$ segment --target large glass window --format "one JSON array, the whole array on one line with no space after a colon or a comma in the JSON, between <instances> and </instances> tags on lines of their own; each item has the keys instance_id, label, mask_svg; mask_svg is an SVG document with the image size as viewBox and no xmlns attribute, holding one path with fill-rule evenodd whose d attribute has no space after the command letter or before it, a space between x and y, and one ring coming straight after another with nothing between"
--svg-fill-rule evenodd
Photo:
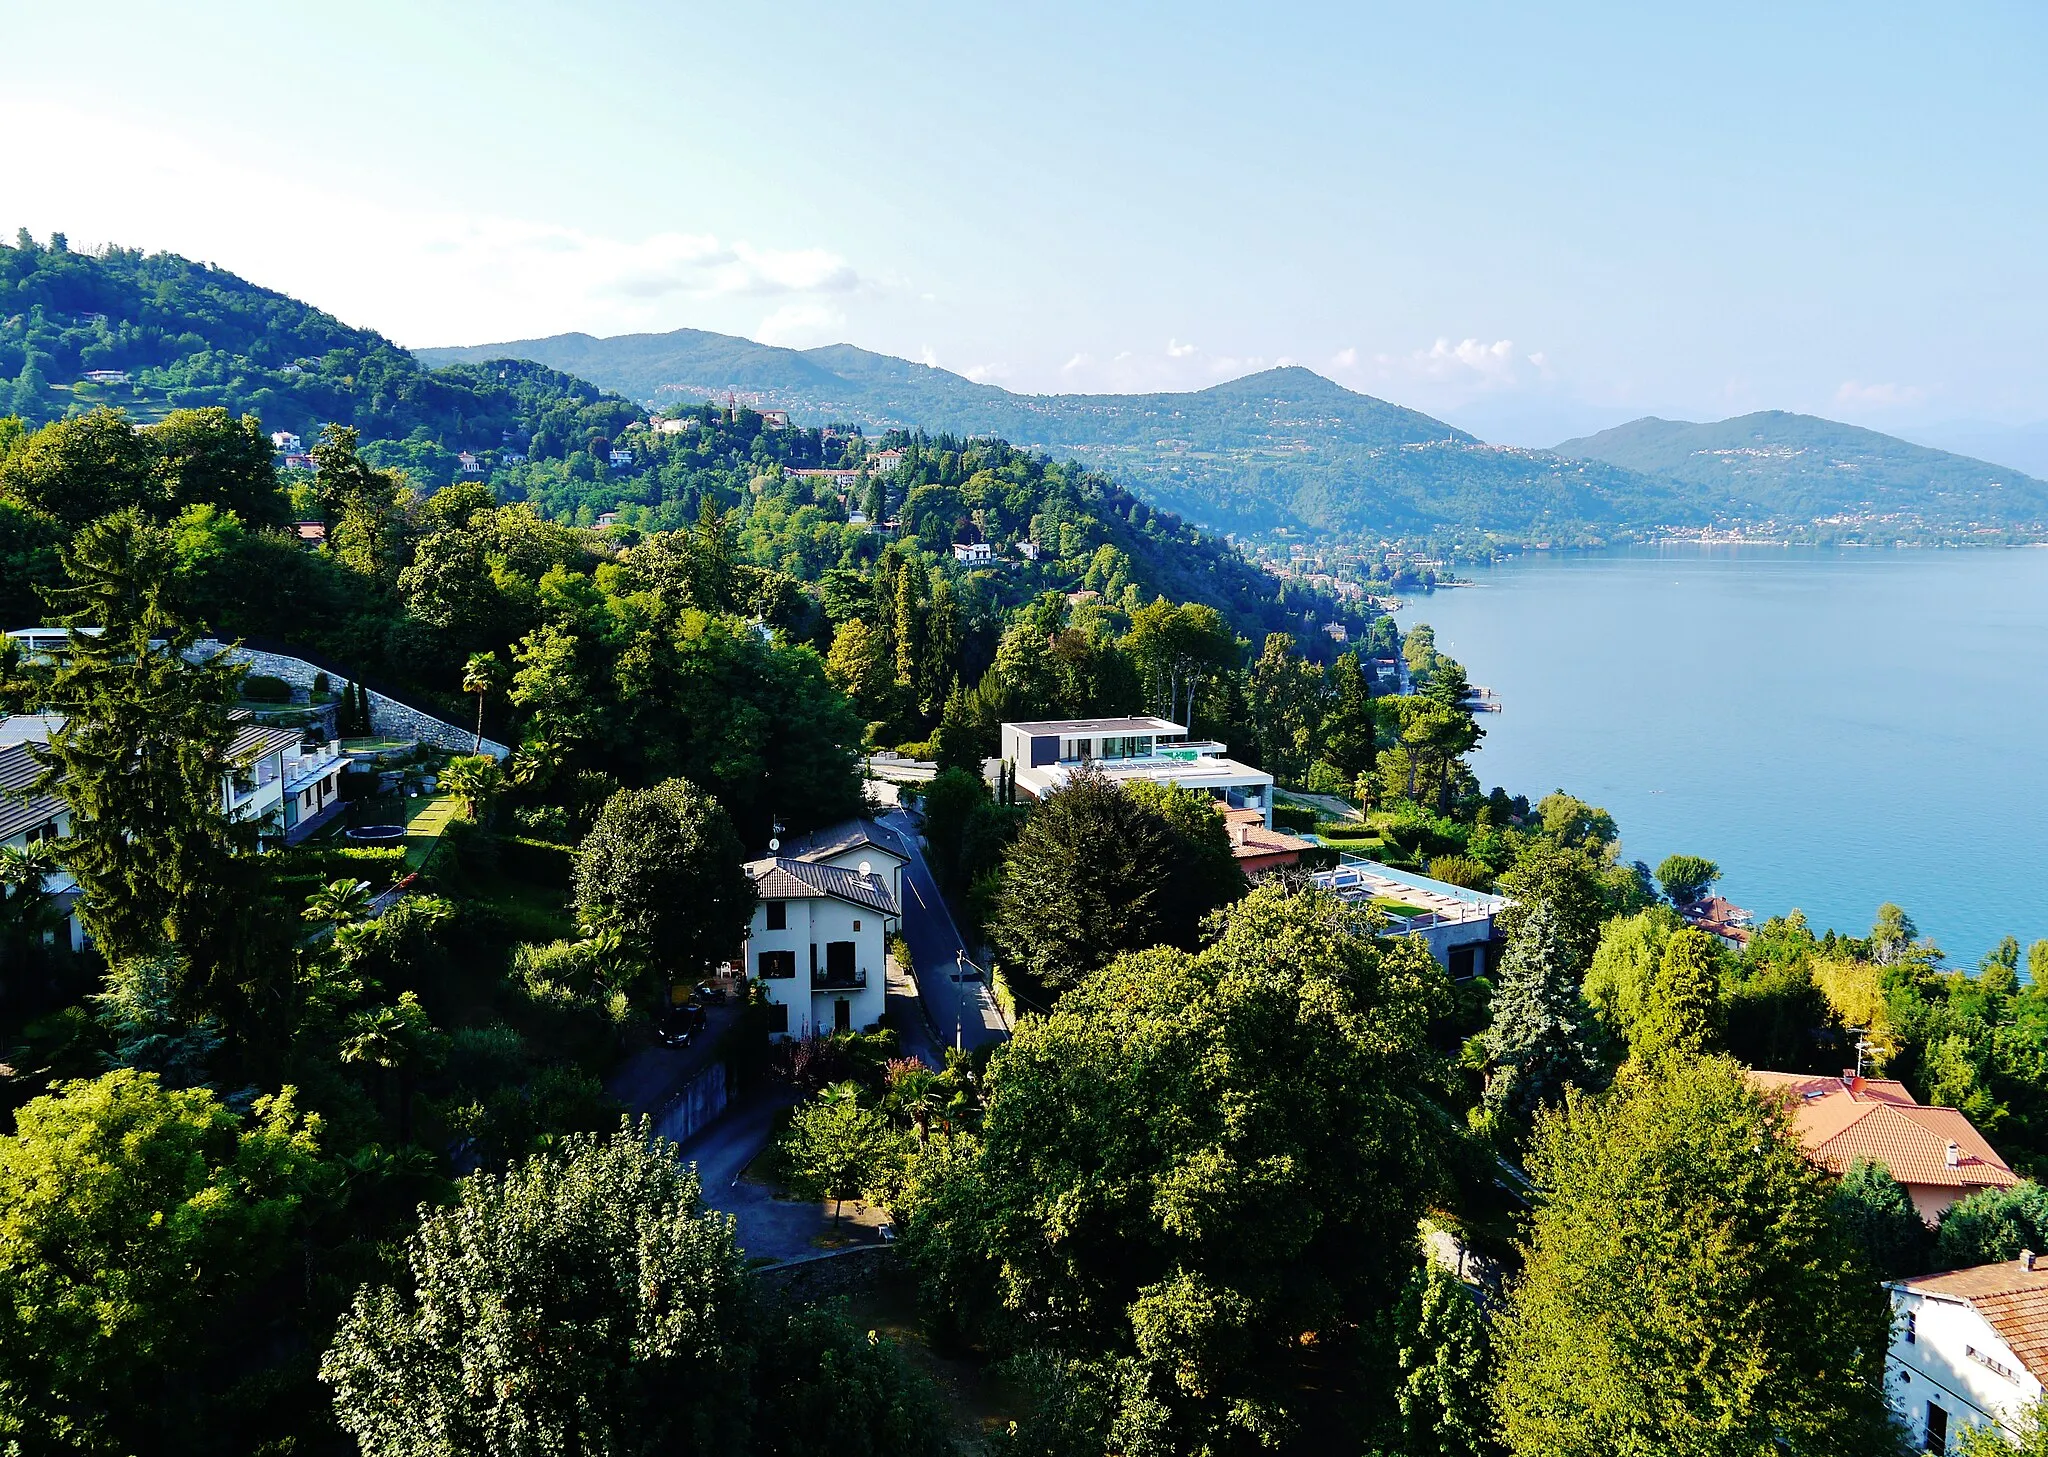
<instances>
[{"instance_id":1,"label":"large glass window","mask_svg":"<svg viewBox=\"0 0 2048 1457\"><path fill-rule=\"evenodd\" d=\"M757 975L763 979L781 979L794 978L796 971L796 959L793 951L789 950L761 951L757 959Z\"/></svg>"}]
</instances>

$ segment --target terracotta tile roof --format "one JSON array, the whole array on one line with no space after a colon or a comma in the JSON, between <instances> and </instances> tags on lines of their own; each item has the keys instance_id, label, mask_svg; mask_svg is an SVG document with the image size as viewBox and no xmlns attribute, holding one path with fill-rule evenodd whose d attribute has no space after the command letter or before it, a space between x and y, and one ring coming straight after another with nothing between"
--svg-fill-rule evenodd
<instances>
[{"instance_id":1,"label":"terracotta tile roof","mask_svg":"<svg viewBox=\"0 0 2048 1457\"><path fill-rule=\"evenodd\" d=\"M2018 1259L1899 1281L1894 1287L1917 1294L1965 1301L1978 1311L2037 1381L2048 1382L2048 1259L2041 1259L2033 1270L2027 1270Z\"/></svg>"},{"instance_id":2,"label":"terracotta tile roof","mask_svg":"<svg viewBox=\"0 0 2048 1457\"><path fill-rule=\"evenodd\" d=\"M1885 1080L1855 1080L1853 1087L1836 1078L1814 1078L1781 1073L1751 1072L1751 1084L1764 1091L1784 1091L1794 1098L1795 1127L1808 1154L1837 1172L1844 1172L1859 1158L1883 1163L1900 1183L1964 1188L2012 1186L2020 1180L1960 1110L1918 1105L1901 1084ZM1946 1152L1951 1141L1957 1146L1958 1161L1951 1166Z\"/></svg>"},{"instance_id":3,"label":"terracotta tile roof","mask_svg":"<svg viewBox=\"0 0 2048 1457\"><path fill-rule=\"evenodd\" d=\"M873 875L863 877L853 870L786 858L771 858L748 862L745 868L763 900L807 899L822 896L840 899L892 917L900 913L885 881Z\"/></svg>"},{"instance_id":4,"label":"terracotta tile roof","mask_svg":"<svg viewBox=\"0 0 2048 1457\"><path fill-rule=\"evenodd\" d=\"M1240 860L1261 859L1315 848L1314 842L1266 828L1262 811L1252 809L1223 809L1234 856Z\"/></svg>"}]
</instances>

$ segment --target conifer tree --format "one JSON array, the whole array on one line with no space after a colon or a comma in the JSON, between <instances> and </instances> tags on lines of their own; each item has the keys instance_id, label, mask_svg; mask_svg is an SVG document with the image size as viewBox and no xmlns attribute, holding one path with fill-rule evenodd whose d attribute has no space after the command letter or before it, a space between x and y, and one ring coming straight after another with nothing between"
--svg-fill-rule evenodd
<instances>
[{"instance_id":1,"label":"conifer tree","mask_svg":"<svg viewBox=\"0 0 2048 1457\"><path fill-rule=\"evenodd\" d=\"M1670 1059L1696 1058L1718 1048L1725 1023L1717 944L1710 934L1690 928L1674 933L1665 948L1661 963L1650 985L1644 1015L1630 1031L1632 1061L1644 1065Z\"/></svg>"},{"instance_id":2,"label":"conifer tree","mask_svg":"<svg viewBox=\"0 0 2048 1457\"><path fill-rule=\"evenodd\" d=\"M1376 756L1377 722L1368 678L1355 649L1340 656L1330 672L1331 686L1328 712L1323 728L1323 757L1352 781L1372 771Z\"/></svg>"},{"instance_id":3,"label":"conifer tree","mask_svg":"<svg viewBox=\"0 0 2048 1457\"><path fill-rule=\"evenodd\" d=\"M1556 910L1547 902L1539 902L1517 927L1502 962L1494 999L1493 1020L1484 1040L1488 1069L1485 1088L1486 1107L1495 1114L1526 1120L1541 1106L1558 1102L1569 1084L1588 1088L1600 1079L1603 1061L1592 1014L1580 994L1578 969Z\"/></svg>"},{"instance_id":4,"label":"conifer tree","mask_svg":"<svg viewBox=\"0 0 2048 1457\"><path fill-rule=\"evenodd\" d=\"M242 669L221 658L193 665L182 657L198 631L175 607L175 556L170 534L131 509L82 527L63 552L68 584L54 592L71 638L51 681L49 701L66 721L36 753L44 768L42 787L67 807L72 827L59 855L80 886L79 918L109 963L170 949L209 977L237 958L242 919L256 898L237 859L254 847L254 827L230 822L222 807L223 786L238 769L227 753L234 731L229 715Z\"/></svg>"}]
</instances>

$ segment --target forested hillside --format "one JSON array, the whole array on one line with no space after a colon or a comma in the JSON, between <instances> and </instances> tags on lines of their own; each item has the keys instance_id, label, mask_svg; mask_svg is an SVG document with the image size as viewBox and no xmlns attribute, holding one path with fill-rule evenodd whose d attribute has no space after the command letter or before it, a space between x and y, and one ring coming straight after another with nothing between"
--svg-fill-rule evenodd
<instances>
[{"instance_id":1,"label":"forested hillside","mask_svg":"<svg viewBox=\"0 0 2048 1457\"><path fill-rule=\"evenodd\" d=\"M1920 446L1877 432L1816 417L1767 410L1708 424L1647 417L1555 447L1559 455L1597 461L1686 483L1720 502L1731 517L1791 525L1838 517L1904 518L1949 527L2038 525L2048 519L2048 484L2012 469Z\"/></svg>"},{"instance_id":2,"label":"forested hillside","mask_svg":"<svg viewBox=\"0 0 2048 1457\"><path fill-rule=\"evenodd\" d=\"M1050 464L999 442L903 436L909 460L849 489L797 472L859 463L867 443L853 429L771 428L752 410L676 412L689 432L653 433L642 407L546 364L505 358L429 368L387 339L220 269L173 255L114 249L79 254L59 236L42 245L24 232L13 247L0 246L0 418L13 413L30 426L113 407L135 423L161 422L174 412L212 408L257 418L261 432L292 431L310 448L329 421L356 429L360 458L425 492L463 478L463 451L504 499L529 501L542 515L585 527L616 510L635 534L693 525L709 503L746 561L813 588L828 569L871 566L886 543L875 523L904 509L920 549L950 563L952 541L990 539L1006 559L972 573L964 600L990 614L1042 590L1103 592L1127 605L1159 595L1215 606L1250 639L1279 628L1311 635L1317 621L1345 620L1336 600L1282 584L1101 474ZM54 560L23 544L13 611L34 611L33 581L47 578ZM1045 551L1033 562L1014 549L1035 534ZM879 491L867 522L852 522L867 491ZM804 621L799 590L784 614ZM127 381L86 379L88 372L127 374Z\"/></svg>"},{"instance_id":3,"label":"forested hillside","mask_svg":"<svg viewBox=\"0 0 2048 1457\"><path fill-rule=\"evenodd\" d=\"M1691 494L1625 469L1560 458L1548 452L1491 446L1428 415L1348 390L1301 367L1276 368L1192 393L1024 396L928 366L840 344L800 352L694 329L604 339L580 334L420 353L423 359L448 364L511 356L574 371L620 393L655 404L743 393L759 406L884 428L919 424L966 434L995 433L1019 444L1068 454L1139 484L1162 503L1205 525L1243 533L1286 529L1343 536L1495 535L1510 539L1584 540L1650 526L1704 523L1711 513Z\"/></svg>"},{"instance_id":4,"label":"forested hillside","mask_svg":"<svg viewBox=\"0 0 2048 1457\"><path fill-rule=\"evenodd\" d=\"M638 406L550 368L510 360L434 371L375 331L347 326L333 316L220 269L171 254L113 248L90 254L71 251L60 233L44 246L23 230L12 247L0 245L0 411L36 424L106 404L147 422L176 409L218 406L235 415L254 413L267 431L293 431L309 444L328 421L358 429L367 459L404 467L422 484L443 485L455 475L458 451L525 451L536 434L567 441L615 431L640 414ZM90 381L88 373L127 374L127 380Z\"/></svg>"}]
</instances>

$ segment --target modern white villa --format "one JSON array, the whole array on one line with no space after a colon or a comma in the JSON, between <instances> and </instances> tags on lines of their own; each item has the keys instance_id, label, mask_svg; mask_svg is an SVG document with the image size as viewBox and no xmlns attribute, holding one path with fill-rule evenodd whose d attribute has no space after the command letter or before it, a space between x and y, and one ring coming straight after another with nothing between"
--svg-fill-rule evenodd
<instances>
[{"instance_id":1,"label":"modern white villa","mask_svg":"<svg viewBox=\"0 0 2048 1457\"><path fill-rule=\"evenodd\" d=\"M1995 1424L2017 1438L2019 1415L2042 1398L2048 1367L2048 1258L2026 1253L2012 1260L1889 1283L1893 1306L1893 1337L1887 1360L1887 1395L1922 1450L1940 1454L1958 1449L1963 1430Z\"/></svg>"},{"instance_id":2,"label":"modern white villa","mask_svg":"<svg viewBox=\"0 0 2048 1457\"><path fill-rule=\"evenodd\" d=\"M1114 780L1168 783L1207 793L1229 809L1256 809L1271 829L1273 776L1229 758L1225 744L1187 739L1186 727L1154 716L1007 723L1000 727L1001 758L1013 765L1017 787L1038 800L1058 789L1073 772L1085 765ZM984 766L991 778L999 765Z\"/></svg>"},{"instance_id":3,"label":"modern white villa","mask_svg":"<svg viewBox=\"0 0 2048 1457\"><path fill-rule=\"evenodd\" d=\"M1458 886L1355 856L1344 854L1334 868L1314 873L1313 881L1347 901L1375 906L1387 918L1387 935L1414 937L1423 941L1437 960L1458 980L1493 972L1505 945L1496 935L1496 920L1511 902L1504 897Z\"/></svg>"},{"instance_id":4,"label":"modern white villa","mask_svg":"<svg viewBox=\"0 0 2048 1457\"><path fill-rule=\"evenodd\" d=\"M760 896L744 948L745 971L760 983L769 1003L771 1036L779 1039L869 1029L880 1023L886 1006L886 936L900 916L900 870L910 857L896 847L892 833L870 821L854 821L814 833L773 856L749 862L745 867Z\"/></svg>"}]
</instances>

